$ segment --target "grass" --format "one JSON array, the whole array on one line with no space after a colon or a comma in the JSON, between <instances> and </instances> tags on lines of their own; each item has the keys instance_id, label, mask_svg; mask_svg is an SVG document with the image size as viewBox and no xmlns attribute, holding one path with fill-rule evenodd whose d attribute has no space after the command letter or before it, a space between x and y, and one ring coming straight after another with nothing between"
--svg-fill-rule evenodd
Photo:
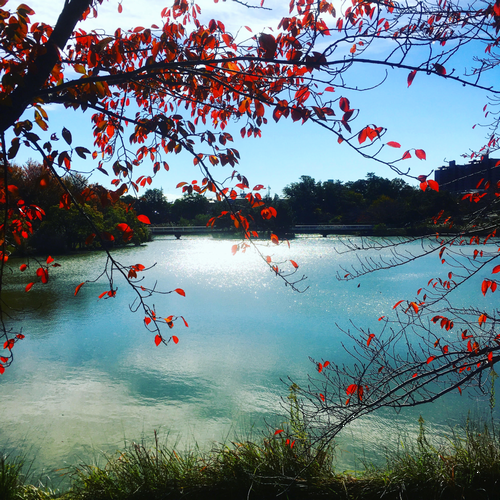
<instances>
[{"instance_id":1,"label":"grass","mask_svg":"<svg viewBox=\"0 0 500 500\"><path fill-rule=\"evenodd\" d=\"M468 420L462 429L452 430L445 443L436 446L428 440L424 421L420 419L420 431L416 440L403 442L395 452L387 453L385 466L377 467L367 464L362 472L354 475L336 473L334 469L334 449L325 443L313 443L299 421L291 421L280 434L263 436L259 438L217 445L207 452L196 449L182 453L166 445L160 444L156 433L153 445L133 444L121 453L106 457L105 466L81 465L72 470L72 487L64 493L56 493L23 483L22 461L9 461L4 456L0 462L0 500L23 499L95 500L190 499L301 499L397 500L500 499L500 441L494 426Z\"/></svg>"}]
</instances>

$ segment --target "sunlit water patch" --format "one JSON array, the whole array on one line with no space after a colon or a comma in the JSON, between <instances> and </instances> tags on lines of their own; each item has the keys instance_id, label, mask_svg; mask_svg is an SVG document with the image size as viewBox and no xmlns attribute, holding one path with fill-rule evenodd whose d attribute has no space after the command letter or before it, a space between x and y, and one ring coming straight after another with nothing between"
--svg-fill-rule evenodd
<instances>
[{"instance_id":1,"label":"sunlit water patch","mask_svg":"<svg viewBox=\"0 0 500 500\"><path fill-rule=\"evenodd\" d=\"M183 238L179 240L161 237L146 246L119 250L114 255L123 262L154 267L145 274L144 284L165 291L184 288L186 298L174 293L155 297L152 303L161 315L184 315L190 326L186 329L179 321L173 329L180 343L156 347L152 335L145 330L142 313L132 314L127 307L136 298L124 281L117 277L118 293L116 298L98 300L98 295L109 288L106 282L86 283L75 298L74 289L81 281L99 276L106 259L103 253L56 257L62 268L52 269L48 285L36 285L28 295L23 291L29 277L15 271L9 275L4 292L17 311L12 314L22 320L26 338L15 346L15 363L0 377L2 425L0 429L0 446L7 451L31 448L37 468L49 471L82 461L91 461L99 450L111 452L123 447L126 441L152 437L154 428L183 447L197 443L203 446L270 425L280 425L286 418L281 399L286 399L288 375L300 384L315 370L308 357L340 363L347 357L340 343L346 339L338 328L377 326L377 318L391 313L393 305L400 299L413 297L417 289L433 275L442 272L438 259L433 257L381 273L368 274L365 278L341 284L335 276L339 265L347 267L356 262L356 255L335 253L333 238L298 238L288 246L262 246L262 253L282 261L291 258L300 264L297 275L308 274L306 293L296 293L284 286L254 250L231 255L232 242L207 238ZM382 445L397 438L395 428L415 431L420 410L401 414L381 413L353 423L338 440L339 468L354 468L364 454L372 458L383 452ZM455 397L423 408L424 417L440 432L449 424L457 423L475 402Z\"/></svg>"}]
</instances>

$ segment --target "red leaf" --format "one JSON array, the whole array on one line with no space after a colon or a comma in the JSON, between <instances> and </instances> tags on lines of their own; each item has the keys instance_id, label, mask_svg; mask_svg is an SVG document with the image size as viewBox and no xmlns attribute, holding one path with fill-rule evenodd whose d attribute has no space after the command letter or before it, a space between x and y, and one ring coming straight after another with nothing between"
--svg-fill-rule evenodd
<instances>
[{"instance_id":1,"label":"red leaf","mask_svg":"<svg viewBox=\"0 0 500 500\"><path fill-rule=\"evenodd\" d=\"M30 283L25 287L25 292L29 292L33 286L34 284L34 282Z\"/></svg>"},{"instance_id":2,"label":"red leaf","mask_svg":"<svg viewBox=\"0 0 500 500\"><path fill-rule=\"evenodd\" d=\"M173 335L172 338L173 341L176 345L179 341L179 340L177 336Z\"/></svg>"},{"instance_id":3,"label":"red leaf","mask_svg":"<svg viewBox=\"0 0 500 500\"><path fill-rule=\"evenodd\" d=\"M178 288L174 290L176 293L184 297L185 297L185 293L183 289L179 288Z\"/></svg>"},{"instance_id":4,"label":"red leaf","mask_svg":"<svg viewBox=\"0 0 500 500\"><path fill-rule=\"evenodd\" d=\"M276 430L274 434L275 436L283 432L283 429L280 429Z\"/></svg>"},{"instance_id":5,"label":"red leaf","mask_svg":"<svg viewBox=\"0 0 500 500\"><path fill-rule=\"evenodd\" d=\"M435 356L430 356L427 360L427 362L425 363L430 364L435 358Z\"/></svg>"},{"instance_id":6,"label":"red leaf","mask_svg":"<svg viewBox=\"0 0 500 500\"><path fill-rule=\"evenodd\" d=\"M139 221L145 224L151 224L151 223L148 217L144 215L138 215L137 218Z\"/></svg>"},{"instance_id":7,"label":"red leaf","mask_svg":"<svg viewBox=\"0 0 500 500\"><path fill-rule=\"evenodd\" d=\"M186 327L190 327L189 326L187 322L183 316L181 316L181 318L183 321Z\"/></svg>"},{"instance_id":8,"label":"red leaf","mask_svg":"<svg viewBox=\"0 0 500 500\"><path fill-rule=\"evenodd\" d=\"M367 342L367 347L369 346L372 340L375 336L374 334L370 334L368 337Z\"/></svg>"},{"instance_id":9,"label":"red leaf","mask_svg":"<svg viewBox=\"0 0 500 500\"><path fill-rule=\"evenodd\" d=\"M402 158L403 160L411 158L411 155L409 151L406 151L403 156Z\"/></svg>"},{"instance_id":10,"label":"red leaf","mask_svg":"<svg viewBox=\"0 0 500 500\"><path fill-rule=\"evenodd\" d=\"M2 374L6 371L5 370L4 366L0 364L0 374Z\"/></svg>"},{"instance_id":11,"label":"red leaf","mask_svg":"<svg viewBox=\"0 0 500 500\"><path fill-rule=\"evenodd\" d=\"M394 309L404 301L405 300L401 300L397 302L393 307L393 309Z\"/></svg>"},{"instance_id":12,"label":"red leaf","mask_svg":"<svg viewBox=\"0 0 500 500\"><path fill-rule=\"evenodd\" d=\"M457 388L460 394L461 395L462 395L462 391L459 385Z\"/></svg>"},{"instance_id":13,"label":"red leaf","mask_svg":"<svg viewBox=\"0 0 500 500\"><path fill-rule=\"evenodd\" d=\"M487 318L486 313L485 315L484 313L480 315L478 319L478 322L480 326L486 322Z\"/></svg>"},{"instance_id":14,"label":"red leaf","mask_svg":"<svg viewBox=\"0 0 500 500\"><path fill-rule=\"evenodd\" d=\"M151 318L148 316L147 315L144 319L145 324L148 325L151 323Z\"/></svg>"},{"instance_id":15,"label":"red leaf","mask_svg":"<svg viewBox=\"0 0 500 500\"><path fill-rule=\"evenodd\" d=\"M500 265L498 265L494 267L492 271L493 274L496 273L500 272Z\"/></svg>"},{"instance_id":16,"label":"red leaf","mask_svg":"<svg viewBox=\"0 0 500 500\"><path fill-rule=\"evenodd\" d=\"M291 263L293 267L297 269L299 267L297 263L295 261L291 260L290 259L290 263Z\"/></svg>"},{"instance_id":17,"label":"red leaf","mask_svg":"<svg viewBox=\"0 0 500 500\"><path fill-rule=\"evenodd\" d=\"M319 374L320 373L321 373L323 369L323 367L322 363L318 363L317 369Z\"/></svg>"},{"instance_id":18,"label":"red leaf","mask_svg":"<svg viewBox=\"0 0 500 500\"><path fill-rule=\"evenodd\" d=\"M324 402L325 402L325 397L321 392L319 395L321 400Z\"/></svg>"},{"instance_id":19,"label":"red leaf","mask_svg":"<svg viewBox=\"0 0 500 500\"><path fill-rule=\"evenodd\" d=\"M272 234L271 234L270 238L273 243L277 245L279 244L279 238L274 233Z\"/></svg>"},{"instance_id":20,"label":"red leaf","mask_svg":"<svg viewBox=\"0 0 500 500\"><path fill-rule=\"evenodd\" d=\"M385 143L389 146L395 148L400 148L401 146L398 142L390 141L387 143Z\"/></svg>"},{"instance_id":21,"label":"red leaf","mask_svg":"<svg viewBox=\"0 0 500 500\"><path fill-rule=\"evenodd\" d=\"M411 86L412 83L416 75L417 71L415 70L414 70L407 76L408 87Z\"/></svg>"},{"instance_id":22,"label":"red leaf","mask_svg":"<svg viewBox=\"0 0 500 500\"><path fill-rule=\"evenodd\" d=\"M46 261L47 265L55 261L54 260L51 256L50 256L49 255Z\"/></svg>"},{"instance_id":23,"label":"red leaf","mask_svg":"<svg viewBox=\"0 0 500 500\"><path fill-rule=\"evenodd\" d=\"M22 264L19 269L20 269L21 272L23 272L27 269L27 265L26 264ZM498 267L500 267L499 265Z\"/></svg>"},{"instance_id":24,"label":"red leaf","mask_svg":"<svg viewBox=\"0 0 500 500\"><path fill-rule=\"evenodd\" d=\"M325 361L323 365L324 369L325 368L330 365L330 362L329 361Z\"/></svg>"},{"instance_id":25,"label":"red leaf","mask_svg":"<svg viewBox=\"0 0 500 500\"><path fill-rule=\"evenodd\" d=\"M74 294L76 296L80 290L81 288L85 283L83 282L79 284L76 288Z\"/></svg>"},{"instance_id":26,"label":"red leaf","mask_svg":"<svg viewBox=\"0 0 500 500\"><path fill-rule=\"evenodd\" d=\"M357 390L358 389L358 385L354 384L350 384L346 390L346 394L350 396L350 395L354 394Z\"/></svg>"},{"instance_id":27,"label":"red leaf","mask_svg":"<svg viewBox=\"0 0 500 500\"><path fill-rule=\"evenodd\" d=\"M377 320L380 321L386 316L382 316Z\"/></svg>"},{"instance_id":28,"label":"red leaf","mask_svg":"<svg viewBox=\"0 0 500 500\"><path fill-rule=\"evenodd\" d=\"M425 151L420 149L416 149L415 152L416 155L418 159L424 160L426 159L426 155Z\"/></svg>"},{"instance_id":29,"label":"red leaf","mask_svg":"<svg viewBox=\"0 0 500 500\"><path fill-rule=\"evenodd\" d=\"M96 235L97 234L93 233L88 236L87 237L85 241L85 245L90 245L93 241Z\"/></svg>"},{"instance_id":30,"label":"red leaf","mask_svg":"<svg viewBox=\"0 0 500 500\"><path fill-rule=\"evenodd\" d=\"M109 241L114 241L115 238L114 237L112 234L106 231L103 231L101 234L101 236L104 240Z\"/></svg>"},{"instance_id":31,"label":"red leaf","mask_svg":"<svg viewBox=\"0 0 500 500\"><path fill-rule=\"evenodd\" d=\"M437 73L442 76L444 76L447 74L445 69L441 64L435 63L434 64L434 68Z\"/></svg>"},{"instance_id":32,"label":"red leaf","mask_svg":"<svg viewBox=\"0 0 500 500\"><path fill-rule=\"evenodd\" d=\"M116 228L121 231L124 232L130 232L131 230L130 226L128 224L124 223L119 223L121 224L117 224Z\"/></svg>"},{"instance_id":33,"label":"red leaf","mask_svg":"<svg viewBox=\"0 0 500 500\"><path fill-rule=\"evenodd\" d=\"M231 251L234 256L237 253L238 249L238 245L236 244L232 246Z\"/></svg>"},{"instance_id":34,"label":"red leaf","mask_svg":"<svg viewBox=\"0 0 500 500\"><path fill-rule=\"evenodd\" d=\"M161 336L157 334L155 337L155 342L156 346L160 346L158 345L162 342L162 338Z\"/></svg>"},{"instance_id":35,"label":"red leaf","mask_svg":"<svg viewBox=\"0 0 500 500\"><path fill-rule=\"evenodd\" d=\"M325 90L325 91L330 92L334 92L334 90L335 92L334 87L328 86L330 87L326 87Z\"/></svg>"},{"instance_id":36,"label":"red leaf","mask_svg":"<svg viewBox=\"0 0 500 500\"><path fill-rule=\"evenodd\" d=\"M432 180L428 180L427 183L429 187L433 190L437 192L439 192L439 185L436 181Z\"/></svg>"},{"instance_id":37,"label":"red leaf","mask_svg":"<svg viewBox=\"0 0 500 500\"><path fill-rule=\"evenodd\" d=\"M9 339L4 343L3 348L6 349L11 350L13 347L15 343L14 339Z\"/></svg>"},{"instance_id":38,"label":"red leaf","mask_svg":"<svg viewBox=\"0 0 500 500\"><path fill-rule=\"evenodd\" d=\"M339 101L339 106L342 111L346 112L350 110L350 104L348 99L344 97L341 97Z\"/></svg>"},{"instance_id":39,"label":"red leaf","mask_svg":"<svg viewBox=\"0 0 500 500\"><path fill-rule=\"evenodd\" d=\"M487 358L489 363L492 363L493 359L493 353L491 350L488 354Z\"/></svg>"}]
</instances>

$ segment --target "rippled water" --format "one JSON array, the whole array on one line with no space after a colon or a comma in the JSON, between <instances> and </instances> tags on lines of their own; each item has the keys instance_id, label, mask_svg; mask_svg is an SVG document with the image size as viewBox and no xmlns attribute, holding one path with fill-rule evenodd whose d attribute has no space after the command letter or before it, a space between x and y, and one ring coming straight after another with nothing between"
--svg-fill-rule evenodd
<instances>
[{"instance_id":1,"label":"rippled water","mask_svg":"<svg viewBox=\"0 0 500 500\"><path fill-rule=\"evenodd\" d=\"M394 302L412 295L439 267L437 256L387 272L368 275L362 281L345 283L336 281L338 265L347 265L356 256L336 254L332 238L298 238L288 247L263 249L276 257L291 258L300 264L299 271L308 275L309 290L302 294L294 293L268 271L254 251L231 256L232 241L196 237L179 239L159 238L144 247L119 250L115 254L123 262L157 266L146 274L145 283L151 286L157 279L160 290L185 289L186 298L174 294L158 296L154 302L161 315L183 315L189 323L189 329L177 322L174 329L180 343L157 347L143 325L143 315L129 313L128 306L134 294L120 281L116 299L98 300L97 296L107 288L106 283L87 283L75 298L74 287L84 279L99 275L105 257L99 253L56 258L62 267L53 270L48 286L36 285L28 295L23 290L29 278L16 271L9 275L5 292L20 312L13 315L23 319L26 338L15 346L16 362L0 378L1 402L0 450L28 450L39 470L43 466L47 472L82 461L89 462L102 450L114 452L127 441L153 437L153 429L183 447L197 442L202 446L264 427L265 422L278 423L283 420L280 398L287 395L286 377L290 375L299 382L315 370L308 356L341 362L345 355L340 343L344 338L335 325L348 326L351 319L363 327L376 324L378 317L391 312ZM339 467L354 467L361 456L373 454L389 438L396 439L395 425L410 432L417 426L418 412L408 412L402 415L378 414L352 425L339 440ZM460 403L450 399L425 408L425 416L438 432L462 419L472 403L464 398Z\"/></svg>"}]
</instances>

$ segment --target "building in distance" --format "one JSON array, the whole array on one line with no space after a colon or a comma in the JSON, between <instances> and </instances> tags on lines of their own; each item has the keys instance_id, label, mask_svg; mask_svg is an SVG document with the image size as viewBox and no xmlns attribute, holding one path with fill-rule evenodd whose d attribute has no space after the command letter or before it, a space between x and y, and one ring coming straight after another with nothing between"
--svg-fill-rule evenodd
<instances>
[{"instance_id":1,"label":"building in distance","mask_svg":"<svg viewBox=\"0 0 500 500\"><path fill-rule=\"evenodd\" d=\"M454 161L450 161L448 166L443 166L436 169L434 177L439 186L440 190L458 193L466 193L477 190L481 190L488 180L492 186L500 181L500 160L491 158L485 156L478 160L474 160L467 164L463 165L459 165Z\"/></svg>"}]
</instances>

